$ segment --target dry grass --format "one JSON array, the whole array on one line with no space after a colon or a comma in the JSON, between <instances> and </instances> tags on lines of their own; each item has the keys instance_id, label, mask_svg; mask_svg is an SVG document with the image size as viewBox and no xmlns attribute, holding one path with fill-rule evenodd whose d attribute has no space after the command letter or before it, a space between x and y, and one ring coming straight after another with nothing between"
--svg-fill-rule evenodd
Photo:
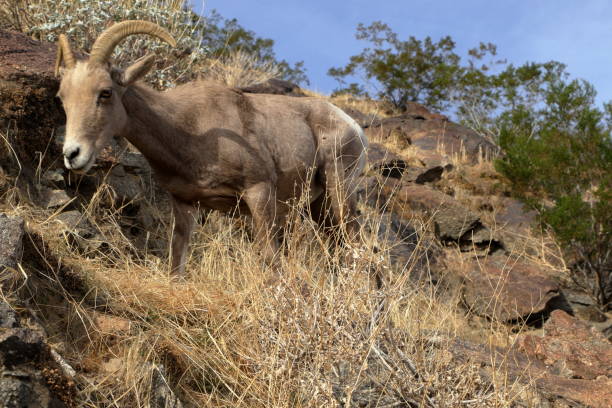
<instances>
[{"instance_id":1,"label":"dry grass","mask_svg":"<svg viewBox=\"0 0 612 408\"><path fill-rule=\"evenodd\" d=\"M396 113L388 102L357 97L347 94L341 94L330 98L330 101L336 105L344 109L350 108L355 109L367 115L376 116L382 118L392 116Z\"/></svg>"},{"instance_id":2,"label":"dry grass","mask_svg":"<svg viewBox=\"0 0 612 408\"><path fill-rule=\"evenodd\" d=\"M166 261L136 248L121 228L120 211L105 205L107 192L103 186L81 212L100 232L104 245L87 253L75 246L70 234L62 233L55 212L24 204L6 204L3 210L27 220L26 255L19 271L12 275L12 290L1 294L18 305L27 304L48 332L50 344L77 370L78 405L88 407L147 407L150 403L153 371L163 365L169 383L189 406L238 407L312 407L352 405L368 400L373 407L402 402L411 406L451 406L508 407L526 387L484 381L475 365L456 362L443 345L457 337L476 339L485 344L508 344L510 339L507 327L483 321L477 324L462 311L459 293L412 282L409 277L422 246L404 268L390 266L387 245L371 232L382 219L376 212L365 213L360 247L332 249L326 236L296 206L286 244L287 252L277 269L266 265L253 249L243 219L229 219L213 212L196 230L188 264L189 280L178 282L169 278ZM154 213L159 228L149 234L167 239L170 220L166 212ZM372 274L376 272L384 274L387 283L381 291L372 286ZM111 330L101 328L96 320L101 315L110 320Z\"/></svg>"},{"instance_id":3,"label":"dry grass","mask_svg":"<svg viewBox=\"0 0 612 408\"><path fill-rule=\"evenodd\" d=\"M231 87L245 87L256 84L263 83L270 79L280 77L281 72L278 65L273 62L265 62L259 61L257 57L242 51L236 51L227 56L210 61L208 67L201 67L201 78L221 83Z\"/></svg>"},{"instance_id":4,"label":"dry grass","mask_svg":"<svg viewBox=\"0 0 612 408\"><path fill-rule=\"evenodd\" d=\"M492 381L482 379L479 365L456 360L446 346L456 338L467 338L488 346L512 344L514 334L500 322L481 320L465 312L457 287L438 287L411 281L410 274L419 267L418 256L428 248L424 237L408 262L400 267L391 265L389 258L392 242L380 239L375 232L385 217L364 207L360 245L333 249L328 238L296 205L289 222L284 255L276 267L266 265L254 249L248 233L248 220L209 213L194 232L188 263L189 279L180 282L170 278L165 255L160 257L148 241L168 243L171 220L161 198L150 194L137 204L149 210L157 228L147 231L145 244L134 242L123 226L123 209L112 207L112 193L105 184L78 209L99 234L87 243L67 230L57 220L59 213L29 204L3 174L2 212L23 217L27 223L24 259L18 269L3 276L1 296L30 317L30 324L44 327L50 344L76 369L77 407L150 407L155 371L161 366L171 387L189 407L320 407L349 406L472 407L510 407L531 388L508 381L502 370ZM264 67L243 54L236 54L207 66L212 77L233 86L243 86L273 77L275 66ZM342 96L332 98L333 103L379 117L390 115L389 107L374 101ZM22 2L0 2L0 18L7 20L16 9L20 19L11 24L26 24L18 9ZM377 274L385 277L383 289L375 288L372 277ZM422 219L420 230L426 238L430 220ZM450 250L446 251L447 262L460 259ZM409 154L409 147L388 146ZM165 3L182 6L182 0ZM460 156L454 164L461 169Z\"/></svg>"},{"instance_id":5,"label":"dry grass","mask_svg":"<svg viewBox=\"0 0 612 408\"><path fill-rule=\"evenodd\" d=\"M178 45L175 50L166 44L147 36L132 36L116 47L113 59L116 66L125 67L146 53L154 53L158 55L158 66L147 77L148 82L159 90L200 77L237 87L253 85L281 75L281 70L275 62L260 61L256 55L241 51L237 51L223 57L211 58L203 42L203 25L188 23L194 17L184 10L188 3L184 0L123 0L112 2L45 0L0 0L0 26L24 32L38 40L55 41L60 33L67 33L73 48L80 52L88 50L101 32L116 20L136 19L152 21L166 28L176 40Z\"/></svg>"}]
</instances>

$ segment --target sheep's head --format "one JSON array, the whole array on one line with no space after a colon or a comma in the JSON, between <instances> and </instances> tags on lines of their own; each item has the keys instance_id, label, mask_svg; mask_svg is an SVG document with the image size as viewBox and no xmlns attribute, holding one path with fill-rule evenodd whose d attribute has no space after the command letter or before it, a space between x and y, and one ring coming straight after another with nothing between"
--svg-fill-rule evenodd
<instances>
[{"instance_id":1,"label":"sheep's head","mask_svg":"<svg viewBox=\"0 0 612 408\"><path fill-rule=\"evenodd\" d=\"M122 102L122 97L126 89L150 70L154 63L154 56L150 55L139 59L124 71L117 69L110 64L109 59L116 45L127 36L134 34L148 34L160 38L175 47L175 41L167 31L153 23L141 21L126 21L114 25L102 33L95 42L88 59L81 61L76 60L64 35L59 36L56 66L56 75L62 75L58 96L62 101L67 118L65 139L63 148L64 162L67 168L79 172L87 172L94 163L98 154L110 141L113 136L121 132L127 122L127 115Z\"/></svg>"}]
</instances>

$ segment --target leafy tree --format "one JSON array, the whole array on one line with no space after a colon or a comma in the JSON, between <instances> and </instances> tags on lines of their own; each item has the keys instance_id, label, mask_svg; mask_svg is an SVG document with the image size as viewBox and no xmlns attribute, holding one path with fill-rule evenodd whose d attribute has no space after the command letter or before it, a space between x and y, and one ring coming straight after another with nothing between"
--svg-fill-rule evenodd
<instances>
[{"instance_id":1,"label":"leafy tree","mask_svg":"<svg viewBox=\"0 0 612 408\"><path fill-rule=\"evenodd\" d=\"M497 59L497 50L493 44L483 43L468 52L467 59L463 60L455 51L455 44L448 35L436 42L429 37L419 40L413 37L402 41L386 24L376 22L368 26L358 25L357 39L369 42L370 46L351 58L345 67L329 69L329 74L338 80L342 87L336 91L369 96L362 82L348 80L361 77L367 82L372 82L377 90L375 96L391 102L402 111L408 102L418 102L438 110L447 110L459 121L499 144L505 153L496 162L496 167L507 179L514 194L539 213L542 224L553 232L565 252L575 282L591 293L604 308L611 308L612 290L612 102L601 109L595 106L596 93L592 85L582 80L571 79L564 64L554 61L541 63L531 62L516 66Z\"/></svg>"},{"instance_id":2,"label":"leafy tree","mask_svg":"<svg viewBox=\"0 0 612 408\"><path fill-rule=\"evenodd\" d=\"M496 168L507 177L514 193L540 214L541 223L552 230L565 252L571 268L574 281L593 295L604 309L610 309L612 305L612 107L609 103L602 110L595 107L595 91L588 82L579 80L567 80L560 70L540 83L539 99L543 102L531 106L524 103L509 108L500 115L501 130L498 141L506 155L496 161Z\"/></svg>"},{"instance_id":3,"label":"leafy tree","mask_svg":"<svg viewBox=\"0 0 612 408\"><path fill-rule=\"evenodd\" d=\"M209 49L212 57L225 57L236 51L241 51L256 56L258 60L264 63L274 62L280 69L283 79L299 84L310 84L306 75L303 61L298 62L292 66L285 60L279 60L274 51L274 40L260 37L256 33L241 26L236 18L228 19L221 16L216 10L212 10L211 14L204 19L193 12L193 22L201 27L202 37L202 45Z\"/></svg>"},{"instance_id":4,"label":"leafy tree","mask_svg":"<svg viewBox=\"0 0 612 408\"><path fill-rule=\"evenodd\" d=\"M346 92L363 95L368 94L360 83L346 83L346 77L365 76L366 81L374 80L374 86L378 88L377 97L387 99L399 110L403 110L408 102L419 102L437 110L444 110L450 107L459 86L463 86L464 82L475 84L482 88L481 82L486 79L484 74L490 69L486 64L478 65L486 56L495 57L496 49L494 45L481 43L479 47L469 51L469 63L462 64L461 58L455 51L455 44L449 35L436 42L429 37L419 40L412 36L405 40L400 40L387 24L375 22L368 26L358 24L356 38L370 42L373 46L364 49L360 54L350 57L350 61L345 67L329 69L328 74L338 80L342 87L335 92L341 93ZM493 60L494 65L502 62Z\"/></svg>"}]
</instances>

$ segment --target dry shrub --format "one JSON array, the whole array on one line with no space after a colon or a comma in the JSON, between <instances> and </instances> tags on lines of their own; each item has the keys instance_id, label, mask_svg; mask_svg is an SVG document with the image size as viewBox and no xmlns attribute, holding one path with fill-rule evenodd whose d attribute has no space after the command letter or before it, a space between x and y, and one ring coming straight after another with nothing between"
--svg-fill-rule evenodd
<instances>
[{"instance_id":1,"label":"dry shrub","mask_svg":"<svg viewBox=\"0 0 612 408\"><path fill-rule=\"evenodd\" d=\"M149 36L133 36L120 43L113 54L115 63L122 68L146 54L155 53L160 57L157 66L147 77L147 81L157 88L162 89L200 77L221 82L231 86L247 86L281 76L281 69L278 64L272 61L260 61L257 56L241 51L237 51L221 57L210 60L210 52L203 44L205 25L193 20L195 15L185 0L126 0L101 2L90 0L69 1L65 0L34 0L26 1L0 0L0 20L3 26L21 31L39 40L55 42L60 33L67 34L74 49L80 51L87 51L101 32L114 22L132 19L152 21L167 29L177 41L177 49L173 50L170 46Z\"/></svg>"}]
</instances>

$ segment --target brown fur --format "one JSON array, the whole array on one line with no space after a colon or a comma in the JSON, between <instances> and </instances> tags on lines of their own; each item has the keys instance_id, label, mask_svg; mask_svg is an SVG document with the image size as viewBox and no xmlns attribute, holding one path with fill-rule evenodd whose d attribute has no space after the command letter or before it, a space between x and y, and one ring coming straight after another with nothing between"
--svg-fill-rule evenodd
<instances>
[{"instance_id":1,"label":"brown fur","mask_svg":"<svg viewBox=\"0 0 612 408\"><path fill-rule=\"evenodd\" d=\"M266 256L272 258L278 249L278 229L283 225L289 201L309 192L310 202L327 197L335 224L346 224L348 232L355 233L355 178L362 171L367 140L358 126L337 108L323 100L314 98L298 98L274 95L244 94L238 90L207 82L194 82L160 93L134 81L144 75L152 64L150 60L138 61L123 74L109 67L80 62L63 74L59 95L63 99L68 121L64 153L67 166L75 170L88 171L98 153L113 136L123 136L141 151L151 165L161 186L173 197L175 220L172 248L172 271L183 274L187 246L194 222L194 211L199 206L225 211L233 209L238 203L253 216L257 242L261 242ZM113 89L111 98L99 99L103 89Z\"/></svg>"}]
</instances>

